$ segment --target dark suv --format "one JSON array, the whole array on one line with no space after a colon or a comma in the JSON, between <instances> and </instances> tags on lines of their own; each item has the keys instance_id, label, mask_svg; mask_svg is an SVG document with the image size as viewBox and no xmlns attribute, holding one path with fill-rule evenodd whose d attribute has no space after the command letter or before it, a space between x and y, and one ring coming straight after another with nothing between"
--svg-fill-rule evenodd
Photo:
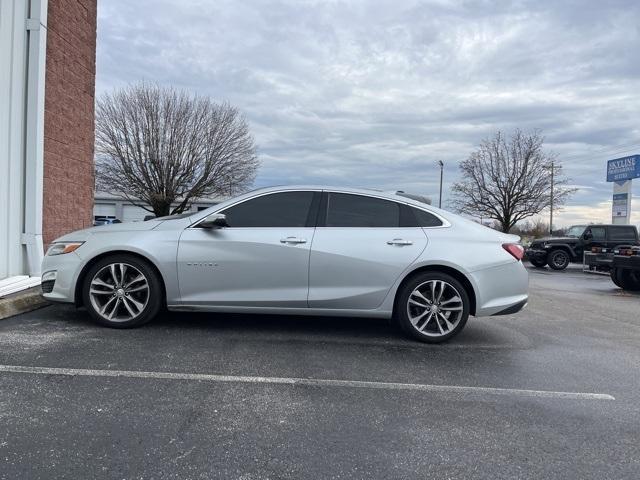
<instances>
[{"instance_id":1,"label":"dark suv","mask_svg":"<svg viewBox=\"0 0 640 480\"><path fill-rule=\"evenodd\" d=\"M584 251L590 251L594 248L610 250L622 246L629 246L640 245L637 228L631 225L577 225L569 228L565 237L548 237L534 240L526 251L530 263L536 267L543 267L548 264L553 270L563 270L572 262L582 262Z\"/></svg>"}]
</instances>

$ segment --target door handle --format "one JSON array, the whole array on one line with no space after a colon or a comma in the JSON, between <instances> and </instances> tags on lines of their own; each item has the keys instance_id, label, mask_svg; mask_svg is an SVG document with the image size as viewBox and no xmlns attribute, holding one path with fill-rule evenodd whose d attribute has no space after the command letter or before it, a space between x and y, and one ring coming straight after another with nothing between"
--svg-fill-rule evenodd
<instances>
[{"instance_id":1,"label":"door handle","mask_svg":"<svg viewBox=\"0 0 640 480\"><path fill-rule=\"evenodd\" d=\"M284 244L302 244L307 242L307 240L303 238L293 237L288 237L280 239L280 242Z\"/></svg>"},{"instance_id":2,"label":"door handle","mask_svg":"<svg viewBox=\"0 0 640 480\"><path fill-rule=\"evenodd\" d=\"M389 245L398 245L400 246L411 245L414 243L410 240L406 240L398 238L385 242Z\"/></svg>"}]
</instances>

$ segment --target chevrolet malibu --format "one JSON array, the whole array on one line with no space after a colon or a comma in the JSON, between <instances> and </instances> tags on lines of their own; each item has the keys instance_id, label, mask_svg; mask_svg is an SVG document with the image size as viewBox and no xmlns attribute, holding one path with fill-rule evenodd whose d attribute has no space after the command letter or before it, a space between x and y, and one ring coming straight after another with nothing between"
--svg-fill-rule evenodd
<instances>
[{"instance_id":1,"label":"chevrolet malibu","mask_svg":"<svg viewBox=\"0 0 640 480\"><path fill-rule=\"evenodd\" d=\"M461 217L433 207L409 195L357 189L313 187L280 187L257 190L201 211L140 222L115 224L80 230L56 239L48 249L42 265L42 291L47 300L72 303L85 307L96 322L109 327L124 328L142 325L157 315L160 310L292 314L392 318L405 333L421 341L433 343L449 340L463 329L469 316L511 315L527 305L528 274L520 261L524 252L516 236L499 233Z\"/></svg>"}]
</instances>

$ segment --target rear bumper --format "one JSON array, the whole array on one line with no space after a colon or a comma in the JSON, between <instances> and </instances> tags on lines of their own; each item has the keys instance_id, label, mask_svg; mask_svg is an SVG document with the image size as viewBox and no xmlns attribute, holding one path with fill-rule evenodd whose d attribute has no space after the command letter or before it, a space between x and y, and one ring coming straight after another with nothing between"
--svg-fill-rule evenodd
<instances>
[{"instance_id":1,"label":"rear bumper","mask_svg":"<svg viewBox=\"0 0 640 480\"><path fill-rule=\"evenodd\" d=\"M502 265L473 272L470 275L476 294L476 317L511 314L521 310L528 303L528 273L522 262L514 261Z\"/></svg>"},{"instance_id":2,"label":"rear bumper","mask_svg":"<svg viewBox=\"0 0 640 480\"><path fill-rule=\"evenodd\" d=\"M587 252L584 256L584 264L590 267L611 268L613 261L613 254L605 253L591 253Z\"/></svg>"},{"instance_id":3,"label":"rear bumper","mask_svg":"<svg viewBox=\"0 0 640 480\"><path fill-rule=\"evenodd\" d=\"M518 312L524 308L528 303L528 298L527 298L509 307L494 314L494 316L507 315L514 314Z\"/></svg>"},{"instance_id":4,"label":"rear bumper","mask_svg":"<svg viewBox=\"0 0 640 480\"><path fill-rule=\"evenodd\" d=\"M622 256L616 255L613 259L611 265L614 268L619 268L635 270L640 270L640 256L636 255L632 256Z\"/></svg>"}]
</instances>

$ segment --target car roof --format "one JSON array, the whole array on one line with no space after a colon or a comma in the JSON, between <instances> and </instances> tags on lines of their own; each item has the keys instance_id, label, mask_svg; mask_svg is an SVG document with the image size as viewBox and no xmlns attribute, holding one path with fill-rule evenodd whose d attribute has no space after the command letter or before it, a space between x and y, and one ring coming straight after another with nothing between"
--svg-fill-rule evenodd
<instances>
[{"instance_id":1,"label":"car roof","mask_svg":"<svg viewBox=\"0 0 640 480\"><path fill-rule=\"evenodd\" d=\"M358 194L386 199L410 205L434 213L448 224L451 213L440 209L424 202L391 192L370 188L363 188L339 186L315 185L297 185L284 185L265 187L256 189L231 198L212 207L214 211L223 209L233 204L262 194L289 191L323 191L341 193ZM207 209L192 216L193 221L198 221L211 213L211 209Z\"/></svg>"},{"instance_id":2,"label":"car roof","mask_svg":"<svg viewBox=\"0 0 640 480\"><path fill-rule=\"evenodd\" d=\"M636 228L635 225L623 224L590 224L588 225L584 225L586 227L627 227ZM583 225L578 225L578 226L582 226Z\"/></svg>"},{"instance_id":3,"label":"car roof","mask_svg":"<svg viewBox=\"0 0 640 480\"><path fill-rule=\"evenodd\" d=\"M339 193L349 193L380 197L405 203L410 203L421 207L425 206L435 208L429 204L404 195L400 195L395 192L385 191L379 189L360 187L337 186L321 185L281 185L261 188L248 192L254 194L282 191L295 191L299 190L324 191ZM424 195L418 194L414 194L414 196L428 198ZM405 192L401 192L410 195L414 192Z\"/></svg>"}]
</instances>

